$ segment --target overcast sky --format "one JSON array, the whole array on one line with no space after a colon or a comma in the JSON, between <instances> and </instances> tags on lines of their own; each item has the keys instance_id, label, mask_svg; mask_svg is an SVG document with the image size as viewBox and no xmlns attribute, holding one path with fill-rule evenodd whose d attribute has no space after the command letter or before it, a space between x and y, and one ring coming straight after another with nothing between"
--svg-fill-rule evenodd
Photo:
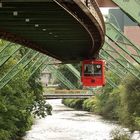
<instances>
[{"instance_id":1,"label":"overcast sky","mask_svg":"<svg viewBox=\"0 0 140 140\"><path fill-rule=\"evenodd\" d=\"M100 8L101 11L103 15L107 15L109 10L109 8Z\"/></svg>"}]
</instances>

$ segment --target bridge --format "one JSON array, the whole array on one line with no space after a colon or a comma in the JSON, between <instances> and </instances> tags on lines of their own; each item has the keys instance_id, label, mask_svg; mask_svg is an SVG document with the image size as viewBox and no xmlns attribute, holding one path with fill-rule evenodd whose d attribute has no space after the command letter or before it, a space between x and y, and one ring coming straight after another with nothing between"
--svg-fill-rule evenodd
<instances>
[{"instance_id":1,"label":"bridge","mask_svg":"<svg viewBox=\"0 0 140 140\"><path fill-rule=\"evenodd\" d=\"M95 0L91 0L88 5L84 0L1 0L0 15L1 20L0 25L0 38L29 47L45 54L53 57L64 62L71 62L75 61L78 62L82 60L89 59L97 58L100 50L103 45L104 41L105 31L105 27L102 15L99 9Z\"/></svg>"},{"instance_id":2,"label":"bridge","mask_svg":"<svg viewBox=\"0 0 140 140\"><path fill-rule=\"evenodd\" d=\"M70 98L75 99L84 99L89 98L93 96L94 96L94 92L93 94L92 91L86 90L51 90L49 91L50 90L46 91L47 92L43 94L44 98L47 99L68 99L68 98L72 99Z\"/></svg>"},{"instance_id":3,"label":"bridge","mask_svg":"<svg viewBox=\"0 0 140 140\"><path fill-rule=\"evenodd\" d=\"M92 59L100 57L106 60L107 64L106 69L108 69L114 73L120 78L124 77L128 73L129 73L140 80L140 70L136 67L134 63L140 65L140 50L139 45L127 38L124 34L118 27L109 22L104 23L103 18L98 6L118 6L137 23L140 24L139 13L139 1L130 1L108 0L104 1L100 0L94 0L25 0L1 0L0 5L0 38L5 40L10 41L5 43L0 49L0 67L4 66L7 61L12 57L14 57L17 52L22 50L23 47L28 47L27 51L23 55L16 64L3 75L1 76L0 81L0 90L3 88L21 71L20 67L25 70L28 66L31 73L30 78L39 68L42 72L45 68L58 78L60 82L64 84L68 89L77 89L74 83L70 82L69 78L61 73L56 66L50 64L56 62L51 58L47 56L53 57L59 60L63 63L70 63L66 65L67 69L72 72L75 77L80 81L80 73L71 63L78 63L85 59ZM107 79L107 83L114 88L118 85L112 81L108 76ZM132 5L135 5L135 11L130 11ZM106 31L104 30L106 25ZM16 43L20 45L14 44Z\"/></svg>"}]
</instances>

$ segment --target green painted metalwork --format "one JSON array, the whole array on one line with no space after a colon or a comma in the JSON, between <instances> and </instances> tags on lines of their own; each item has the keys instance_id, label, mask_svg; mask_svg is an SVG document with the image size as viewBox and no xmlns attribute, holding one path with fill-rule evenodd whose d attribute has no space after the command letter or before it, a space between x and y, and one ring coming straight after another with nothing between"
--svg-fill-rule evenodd
<instances>
[{"instance_id":1,"label":"green painted metalwork","mask_svg":"<svg viewBox=\"0 0 140 140\"><path fill-rule=\"evenodd\" d=\"M0 61L0 68L4 63L7 62L9 58L17 52L22 47L18 45L17 46L13 46L13 47L11 46L9 51L9 48L5 49L5 51L2 52L0 56L0 59L1 61ZM8 52L7 52L7 49L8 49ZM11 47L12 47L12 48Z\"/></svg>"},{"instance_id":2,"label":"green painted metalwork","mask_svg":"<svg viewBox=\"0 0 140 140\"><path fill-rule=\"evenodd\" d=\"M140 47L131 42L125 35L124 37L124 35L118 28L113 25L109 23L106 23L106 36L110 38L116 45L117 43L117 46L127 54L134 60L139 64L140 64ZM131 48L134 52L135 51L136 54L135 55L131 53L129 49L131 46ZM129 45L129 48L128 47Z\"/></svg>"},{"instance_id":3,"label":"green painted metalwork","mask_svg":"<svg viewBox=\"0 0 140 140\"><path fill-rule=\"evenodd\" d=\"M10 42L9 44L5 46L5 47L0 53L0 67L7 61L8 61L9 58L18 51L21 47L20 45L15 45L14 43L12 46Z\"/></svg>"},{"instance_id":4,"label":"green painted metalwork","mask_svg":"<svg viewBox=\"0 0 140 140\"><path fill-rule=\"evenodd\" d=\"M133 19L140 24L140 1L138 0L111 0L118 5L124 12L132 17L132 19Z\"/></svg>"},{"instance_id":5,"label":"green painted metalwork","mask_svg":"<svg viewBox=\"0 0 140 140\"><path fill-rule=\"evenodd\" d=\"M28 52L20 59L16 65L9 70L9 72L0 79L0 89L4 87L8 82L12 80L12 78L18 74L21 70L22 69L26 67L32 60L33 59L37 56L35 55L38 55L39 52L36 52L32 50L28 50Z\"/></svg>"},{"instance_id":6,"label":"green painted metalwork","mask_svg":"<svg viewBox=\"0 0 140 140\"><path fill-rule=\"evenodd\" d=\"M0 20L1 18L0 27L2 29L0 32L0 38L8 40L12 42L15 42L28 47L44 53L51 56L63 61L78 61L86 59L96 57L99 50L104 40L104 25L103 18L98 6L95 1L91 1L90 8L86 6L84 0L75 1L71 2L67 1L62 2L61 0L51 0L53 1L44 0L41 3L40 0L2 0L0 10Z\"/></svg>"},{"instance_id":7,"label":"green painted metalwork","mask_svg":"<svg viewBox=\"0 0 140 140\"><path fill-rule=\"evenodd\" d=\"M0 40L1 45L0 48L0 54L2 50L3 52L3 48L4 49L8 46L12 45L14 43L9 42L5 41L7 42L3 42L3 40Z\"/></svg>"},{"instance_id":8,"label":"green painted metalwork","mask_svg":"<svg viewBox=\"0 0 140 140\"><path fill-rule=\"evenodd\" d=\"M110 44L109 43L107 40L104 44L105 47L109 48L115 52L117 54L118 54L119 57L121 61L125 62L127 67L128 66L129 66L128 69L132 70L137 76L140 72L140 70L135 67L128 59L128 58L124 56L126 55L122 55L117 49L117 48L114 47ZM108 53L109 51L105 49ZM117 57L116 55L116 59L120 60L117 58Z\"/></svg>"},{"instance_id":9,"label":"green painted metalwork","mask_svg":"<svg viewBox=\"0 0 140 140\"><path fill-rule=\"evenodd\" d=\"M39 69L43 70L42 65L45 65L46 61L47 61L48 64L49 60L47 56L43 56L45 57L39 59L35 64L33 64L35 65L30 68L31 72L30 76L31 76Z\"/></svg>"},{"instance_id":10,"label":"green painted metalwork","mask_svg":"<svg viewBox=\"0 0 140 140\"><path fill-rule=\"evenodd\" d=\"M39 53L34 59L35 60L33 60L24 68L26 69L30 71L30 72L33 71L36 66L37 64L38 66L38 62L39 64L44 57L43 55Z\"/></svg>"},{"instance_id":11,"label":"green painted metalwork","mask_svg":"<svg viewBox=\"0 0 140 140\"><path fill-rule=\"evenodd\" d=\"M53 74L65 85L70 89L76 89L76 87L63 75L58 69L51 65L47 65L46 69L47 69Z\"/></svg>"},{"instance_id":12,"label":"green painted metalwork","mask_svg":"<svg viewBox=\"0 0 140 140\"><path fill-rule=\"evenodd\" d=\"M133 70L127 68L127 64L126 66L123 62L124 61L120 61L116 59L113 55L108 52L103 48L101 49L105 52L103 53L107 53L105 54L107 55L111 58L113 59L119 64L123 67L125 68L125 70L129 72L134 76L140 80L139 74L134 73Z\"/></svg>"},{"instance_id":13,"label":"green painted metalwork","mask_svg":"<svg viewBox=\"0 0 140 140\"><path fill-rule=\"evenodd\" d=\"M77 78L78 79L80 80L80 72L71 64L66 64L66 66Z\"/></svg>"},{"instance_id":14,"label":"green painted metalwork","mask_svg":"<svg viewBox=\"0 0 140 140\"><path fill-rule=\"evenodd\" d=\"M106 65L105 67L109 70L111 71L121 79L123 78L120 74L110 67Z\"/></svg>"},{"instance_id":15,"label":"green painted metalwork","mask_svg":"<svg viewBox=\"0 0 140 140\"><path fill-rule=\"evenodd\" d=\"M114 88L118 88L118 84L117 86L113 81L106 77L107 83L108 83Z\"/></svg>"},{"instance_id":16,"label":"green painted metalwork","mask_svg":"<svg viewBox=\"0 0 140 140\"><path fill-rule=\"evenodd\" d=\"M120 78L122 78L127 74L123 72L125 71L122 70L116 65L109 60L102 54L100 52L100 57L105 60L106 60L107 64L106 63L106 68L112 71L117 74Z\"/></svg>"}]
</instances>

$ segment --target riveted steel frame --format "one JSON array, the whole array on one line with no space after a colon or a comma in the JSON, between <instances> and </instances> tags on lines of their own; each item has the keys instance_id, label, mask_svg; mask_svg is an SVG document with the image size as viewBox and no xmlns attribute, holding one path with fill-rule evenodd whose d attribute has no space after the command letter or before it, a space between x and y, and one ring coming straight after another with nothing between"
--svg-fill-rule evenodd
<instances>
[{"instance_id":1,"label":"riveted steel frame","mask_svg":"<svg viewBox=\"0 0 140 140\"><path fill-rule=\"evenodd\" d=\"M39 52L36 52L32 50L28 50L28 52L19 60L17 64L10 69L9 72L5 73L7 74L3 76L0 80L0 89L4 87L7 83L11 81L13 77L17 75L21 70L22 69L26 67L32 60L33 59L37 56L35 55L38 55Z\"/></svg>"},{"instance_id":2,"label":"riveted steel frame","mask_svg":"<svg viewBox=\"0 0 140 140\"><path fill-rule=\"evenodd\" d=\"M127 71L140 80L139 73L138 75L136 74L131 70L127 68L125 64L121 61L117 60L113 55L109 53L103 48L102 47L102 51L108 56L114 60L119 64L121 65L119 66L121 66Z\"/></svg>"},{"instance_id":3,"label":"riveted steel frame","mask_svg":"<svg viewBox=\"0 0 140 140\"><path fill-rule=\"evenodd\" d=\"M51 74L53 74L66 86L70 89L76 89L76 88L64 75L57 69L53 66L51 65L47 65L46 70L47 68L50 72L54 72Z\"/></svg>"},{"instance_id":4,"label":"riveted steel frame","mask_svg":"<svg viewBox=\"0 0 140 140\"><path fill-rule=\"evenodd\" d=\"M10 43L6 45L5 46L1 51L0 54L0 67L7 61L8 61L9 58L18 51L21 47L20 45L17 45Z\"/></svg>"},{"instance_id":5,"label":"riveted steel frame","mask_svg":"<svg viewBox=\"0 0 140 140\"><path fill-rule=\"evenodd\" d=\"M107 40L104 44L105 47L103 48L107 47L105 48L109 48L115 52L120 58L119 62L120 61L121 61L126 64L126 68L129 64L129 68L128 69L132 70L137 76L140 72L140 70L135 67L126 57L126 56L121 54L117 49L117 48L112 46ZM105 49L109 54L110 52L109 51ZM111 52L111 54L112 54L112 53ZM114 55L114 54L113 53L113 55ZM117 60L117 57L116 58Z\"/></svg>"},{"instance_id":6,"label":"riveted steel frame","mask_svg":"<svg viewBox=\"0 0 140 140\"><path fill-rule=\"evenodd\" d=\"M140 64L140 49L139 49L140 47L131 42L117 27L114 27L116 26L107 22L106 25L106 36L111 40L122 50L127 54L135 61L139 64ZM137 54L135 55L130 52L129 49L127 49L128 46L132 48L136 53L137 51ZM118 41L119 38L122 38L123 40L123 42Z\"/></svg>"},{"instance_id":7,"label":"riveted steel frame","mask_svg":"<svg viewBox=\"0 0 140 140\"><path fill-rule=\"evenodd\" d=\"M136 22L140 24L140 1L138 0L111 0L118 5L124 12L130 16L132 16L130 17L136 21Z\"/></svg>"}]
</instances>

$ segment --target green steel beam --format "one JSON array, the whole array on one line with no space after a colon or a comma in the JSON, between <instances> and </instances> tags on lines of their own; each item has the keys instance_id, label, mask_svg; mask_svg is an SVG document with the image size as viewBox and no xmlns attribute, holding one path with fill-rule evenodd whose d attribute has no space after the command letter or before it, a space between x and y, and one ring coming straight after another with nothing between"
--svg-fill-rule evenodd
<instances>
[{"instance_id":1,"label":"green steel beam","mask_svg":"<svg viewBox=\"0 0 140 140\"><path fill-rule=\"evenodd\" d=\"M129 67L132 71L133 69L133 71L137 76L140 72L140 70L135 67L125 56L126 55L122 55L117 49L118 48L113 47L112 45L107 42L109 41L105 41L104 45L105 47L103 48L111 48L111 50L112 50L117 54L119 55L123 62L126 62L126 64L129 64ZM105 49L108 53L110 51L108 51ZM116 59L117 59L117 58L116 57Z\"/></svg>"},{"instance_id":2,"label":"green steel beam","mask_svg":"<svg viewBox=\"0 0 140 140\"><path fill-rule=\"evenodd\" d=\"M52 75L53 74L65 85L70 89L76 89L76 87L63 75L58 69L51 65L47 65L46 69L48 69L51 73L52 71Z\"/></svg>"},{"instance_id":3,"label":"green steel beam","mask_svg":"<svg viewBox=\"0 0 140 140\"><path fill-rule=\"evenodd\" d=\"M124 75L128 72L126 68L118 63L115 58L112 58L110 54L109 56L105 51L101 50L99 55L109 63L114 69L118 70L118 72L122 74L123 75ZM115 63L114 64L114 62L115 62Z\"/></svg>"},{"instance_id":4,"label":"green steel beam","mask_svg":"<svg viewBox=\"0 0 140 140\"><path fill-rule=\"evenodd\" d=\"M116 59L113 55L109 53L103 48L102 49L107 55L113 59L119 64L123 67L134 76L140 80L139 73L138 75L134 73L134 72L127 68L127 67L123 62Z\"/></svg>"},{"instance_id":5,"label":"green steel beam","mask_svg":"<svg viewBox=\"0 0 140 140\"><path fill-rule=\"evenodd\" d=\"M12 45L9 43L10 44L6 46L0 53L0 67L6 62L7 62L10 57L18 51L21 47L20 45L14 45L16 44Z\"/></svg>"},{"instance_id":6,"label":"green steel beam","mask_svg":"<svg viewBox=\"0 0 140 140\"><path fill-rule=\"evenodd\" d=\"M134 60L139 64L140 64L140 49L139 49L140 47L131 42L118 28L113 25L109 23L106 23L106 36L112 40L117 46L127 54ZM129 49L131 47L136 53L136 55L133 55L128 48L129 45ZM123 40L122 42L118 40L121 38Z\"/></svg>"},{"instance_id":7,"label":"green steel beam","mask_svg":"<svg viewBox=\"0 0 140 140\"><path fill-rule=\"evenodd\" d=\"M7 83L11 81L13 77L17 75L21 70L21 69L26 67L36 56L37 54L38 56L38 52L36 52L32 50L28 50L28 52L19 60L17 64L10 69L8 73L7 71L7 74L3 76L0 80L0 89L4 87Z\"/></svg>"},{"instance_id":8,"label":"green steel beam","mask_svg":"<svg viewBox=\"0 0 140 140\"><path fill-rule=\"evenodd\" d=\"M37 70L42 68L42 65L46 65L45 64L47 60L47 64L49 61L47 56L43 56L45 57L39 59L37 63L36 61L36 65L35 63L33 67L32 65L30 69L31 71L30 77L31 76L37 71Z\"/></svg>"},{"instance_id":9,"label":"green steel beam","mask_svg":"<svg viewBox=\"0 0 140 140\"><path fill-rule=\"evenodd\" d=\"M77 78L78 79L80 80L80 74L78 70L71 64L66 64L66 66Z\"/></svg>"},{"instance_id":10,"label":"green steel beam","mask_svg":"<svg viewBox=\"0 0 140 140\"><path fill-rule=\"evenodd\" d=\"M140 1L138 0L111 0L118 5L125 13L132 17L132 19L133 19L140 24Z\"/></svg>"},{"instance_id":11,"label":"green steel beam","mask_svg":"<svg viewBox=\"0 0 140 140\"><path fill-rule=\"evenodd\" d=\"M5 41L7 42L2 43L1 42L0 53L4 50L3 49L7 48L7 47L12 45L14 43L9 42ZM1 38L0 41L2 42Z\"/></svg>"},{"instance_id":12,"label":"green steel beam","mask_svg":"<svg viewBox=\"0 0 140 140\"><path fill-rule=\"evenodd\" d=\"M114 71L114 73L118 74L118 76L122 78L123 77L127 74L126 73L118 67L116 67L118 66L108 60L104 55L100 53L100 57L105 60L106 60L107 64L109 64L109 66L106 65L107 68Z\"/></svg>"},{"instance_id":13,"label":"green steel beam","mask_svg":"<svg viewBox=\"0 0 140 140\"><path fill-rule=\"evenodd\" d=\"M107 83L108 83L114 88L118 88L118 84L117 86L113 81L106 77Z\"/></svg>"},{"instance_id":14,"label":"green steel beam","mask_svg":"<svg viewBox=\"0 0 140 140\"><path fill-rule=\"evenodd\" d=\"M40 64L41 60L45 57L41 54L39 52L38 55L33 59L35 60L33 60L24 68L31 72L35 69L36 65Z\"/></svg>"},{"instance_id":15,"label":"green steel beam","mask_svg":"<svg viewBox=\"0 0 140 140\"><path fill-rule=\"evenodd\" d=\"M124 78L119 74L117 73L119 72L117 72L112 68L106 65L105 67L115 74L116 75L121 79Z\"/></svg>"},{"instance_id":16,"label":"green steel beam","mask_svg":"<svg viewBox=\"0 0 140 140\"><path fill-rule=\"evenodd\" d=\"M40 68L38 67L40 67L41 71L44 71L42 70L47 69L51 72L53 73L51 74L54 74L58 80L64 84L64 85L70 89L76 89L76 87L62 74L58 69L51 65L51 66L47 64L46 63L46 62L43 62L39 65L41 66L38 66L32 73L31 75L36 71ZM47 63L51 60L48 58L46 59L48 59L47 62Z\"/></svg>"}]
</instances>

